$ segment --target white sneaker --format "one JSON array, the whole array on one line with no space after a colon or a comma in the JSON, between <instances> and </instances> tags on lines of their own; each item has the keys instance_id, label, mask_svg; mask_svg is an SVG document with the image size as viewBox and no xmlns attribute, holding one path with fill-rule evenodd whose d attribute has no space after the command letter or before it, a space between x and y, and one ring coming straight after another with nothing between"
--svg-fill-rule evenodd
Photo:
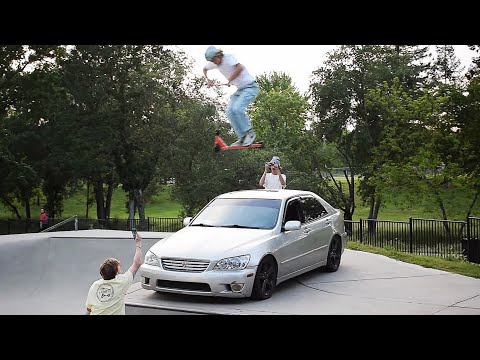
<instances>
[{"instance_id":1,"label":"white sneaker","mask_svg":"<svg viewBox=\"0 0 480 360\"><path fill-rule=\"evenodd\" d=\"M239 139L235 142L230 145L231 146L243 146L243 139L246 137L243 137Z\"/></svg>"},{"instance_id":2,"label":"white sneaker","mask_svg":"<svg viewBox=\"0 0 480 360\"><path fill-rule=\"evenodd\" d=\"M243 146L248 146L252 144L255 140L256 136L255 132L252 129L248 131L243 140Z\"/></svg>"}]
</instances>

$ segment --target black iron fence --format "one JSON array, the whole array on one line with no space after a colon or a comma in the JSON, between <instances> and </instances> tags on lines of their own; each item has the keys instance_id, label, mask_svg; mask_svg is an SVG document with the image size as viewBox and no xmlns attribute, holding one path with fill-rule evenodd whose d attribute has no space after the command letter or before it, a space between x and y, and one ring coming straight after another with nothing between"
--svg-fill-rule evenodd
<instances>
[{"instance_id":1,"label":"black iron fence","mask_svg":"<svg viewBox=\"0 0 480 360\"><path fill-rule=\"evenodd\" d=\"M373 246L393 249L397 251L421 255L449 258L465 258L471 262L480 263L480 242L479 238L480 218L470 217L465 221L457 221L426 219L410 218L408 222L370 219L355 221L345 220L345 225L350 241L355 241Z\"/></svg>"},{"instance_id":2,"label":"black iron fence","mask_svg":"<svg viewBox=\"0 0 480 360\"><path fill-rule=\"evenodd\" d=\"M390 248L399 251L414 254L450 258L465 258L471 262L480 263L480 218L470 217L465 221L456 221L412 218L407 221L398 221L367 219L356 221L345 220L345 227L349 236L349 241L354 241L378 247ZM183 227L183 220L179 218L159 218L149 217L144 220L136 219L120 219L114 218L99 220L100 219L78 218L78 230L94 229L127 230L134 228L140 231L165 232L175 232ZM27 219L23 220L7 219L0 219L0 235L40 232L39 220ZM70 222L60 226L52 231L67 231L75 229L75 222ZM66 219L49 219L47 228L59 223Z\"/></svg>"},{"instance_id":3,"label":"black iron fence","mask_svg":"<svg viewBox=\"0 0 480 360\"><path fill-rule=\"evenodd\" d=\"M140 231L165 232L173 232L177 231L183 227L183 220L179 218L157 218L149 217L144 220L136 219L120 219L116 218L102 219L78 218L78 230L95 229L122 230L131 230L133 227ZM22 220L10 219L0 219L0 235L39 232L40 230L39 220L27 219ZM66 231L75 230L75 222L70 222L60 226L52 231ZM47 225L43 229L50 227L65 220L66 219L49 219Z\"/></svg>"}]
</instances>

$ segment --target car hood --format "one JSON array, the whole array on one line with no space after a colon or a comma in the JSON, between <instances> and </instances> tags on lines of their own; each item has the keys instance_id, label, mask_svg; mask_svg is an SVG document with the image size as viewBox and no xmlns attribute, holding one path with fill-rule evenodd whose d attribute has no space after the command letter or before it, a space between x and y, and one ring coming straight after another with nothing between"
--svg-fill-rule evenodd
<instances>
[{"instance_id":1,"label":"car hood","mask_svg":"<svg viewBox=\"0 0 480 360\"><path fill-rule=\"evenodd\" d=\"M248 251L252 245L261 239L268 238L273 230L246 229L224 228L192 227L185 227L168 237L158 242L149 249L158 257L175 257L186 258L209 259L222 258L226 256L244 255L243 250Z\"/></svg>"}]
</instances>

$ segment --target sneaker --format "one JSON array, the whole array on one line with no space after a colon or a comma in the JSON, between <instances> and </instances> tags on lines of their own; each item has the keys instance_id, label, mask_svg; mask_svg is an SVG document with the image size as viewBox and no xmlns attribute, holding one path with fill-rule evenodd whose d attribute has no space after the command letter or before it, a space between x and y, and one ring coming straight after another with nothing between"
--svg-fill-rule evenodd
<instances>
[{"instance_id":1,"label":"sneaker","mask_svg":"<svg viewBox=\"0 0 480 360\"><path fill-rule=\"evenodd\" d=\"M252 129L247 132L247 133L244 137L243 142L243 146L247 146L251 145L254 141L256 137L256 136L255 132Z\"/></svg>"},{"instance_id":2,"label":"sneaker","mask_svg":"<svg viewBox=\"0 0 480 360\"><path fill-rule=\"evenodd\" d=\"M243 136L243 137L239 139L235 142L230 145L231 146L242 146L244 145L243 142L244 138L245 140L245 136Z\"/></svg>"}]
</instances>

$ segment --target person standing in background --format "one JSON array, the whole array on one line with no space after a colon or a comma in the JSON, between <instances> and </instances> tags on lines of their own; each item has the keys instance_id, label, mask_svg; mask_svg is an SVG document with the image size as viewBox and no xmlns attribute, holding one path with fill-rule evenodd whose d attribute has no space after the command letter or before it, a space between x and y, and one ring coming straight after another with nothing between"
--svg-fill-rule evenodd
<instances>
[{"instance_id":1,"label":"person standing in background","mask_svg":"<svg viewBox=\"0 0 480 360\"><path fill-rule=\"evenodd\" d=\"M286 175L282 173L282 169L280 165L280 158L277 156L273 156L271 160L265 164L264 171L262 176L258 184L266 189L284 189L286 186Z\"/></svg>"},{"instance_id":2,"label":"person standing in background","mask_svg":"<svg viewBox=\"0 0 480 360\"><path fill-rule=\"evenodd\" d=\"M48 227L48 216L44 209L45 208L41 208L40 221L39 226L40 224L40 232Z\"/></svg>"}]
</instances>

